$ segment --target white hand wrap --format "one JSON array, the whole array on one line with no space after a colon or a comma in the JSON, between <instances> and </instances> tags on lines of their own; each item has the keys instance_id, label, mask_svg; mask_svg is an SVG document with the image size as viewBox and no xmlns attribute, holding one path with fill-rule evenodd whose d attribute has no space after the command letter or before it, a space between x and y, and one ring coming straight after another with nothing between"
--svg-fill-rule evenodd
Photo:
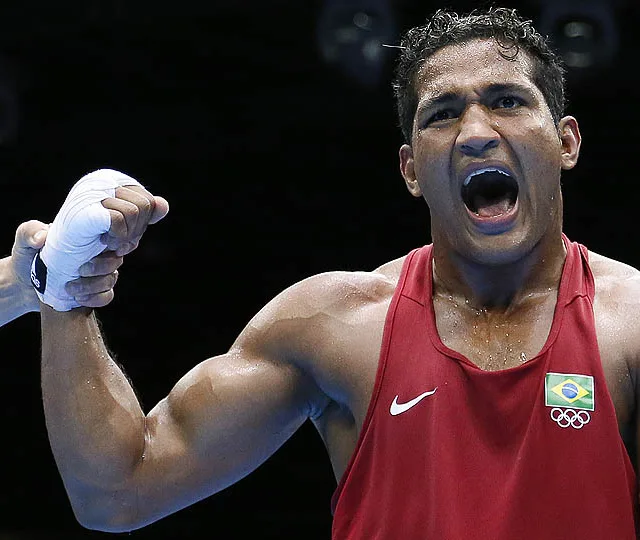
<instances>
[{"instance_id":1,"label":"white hand wrap","mask_svg":"<svg viewBox=\"0 0 640 540\"><path fill-rule=\"evenodd\" d=\"M115 196L116 187L132 185L142 185L134 179L118 171L109 169L100 169L86 175L77 182L71 190L49 229L45 245L34 258L31 269L31 281L41 301L49 305L58 311L66 311L81 306L65 290L65 284L79 277L79 267L101 253L106 247L103 236L110 228L110 212L100 204L105 199Z\"/></svg>"}]
</instances>

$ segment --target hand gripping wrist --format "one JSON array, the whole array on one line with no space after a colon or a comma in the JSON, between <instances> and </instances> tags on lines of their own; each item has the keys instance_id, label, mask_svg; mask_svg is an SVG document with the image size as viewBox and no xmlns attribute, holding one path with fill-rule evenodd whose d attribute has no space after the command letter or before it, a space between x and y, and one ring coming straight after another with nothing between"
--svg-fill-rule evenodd
<instances>
[{"instance_id":1,"label":"hand gripping wrist","mask_svg":"<svg viewBox=\"0 0 640 540\"><path fill-rule=\"evenodd\" d=\"M100 202L114 196L117 187L141 184L134 179L118 171L109 169L100 169L85 175L72 188L49 229L45 245L34 258L31 268L31 281L40 300L58 311L67 311L81 305L65 291L65 284L79 277L79 267L101 253L107 244L103 241L103 235L110 229L110 213Z\"/></svg>"}]
</instances>

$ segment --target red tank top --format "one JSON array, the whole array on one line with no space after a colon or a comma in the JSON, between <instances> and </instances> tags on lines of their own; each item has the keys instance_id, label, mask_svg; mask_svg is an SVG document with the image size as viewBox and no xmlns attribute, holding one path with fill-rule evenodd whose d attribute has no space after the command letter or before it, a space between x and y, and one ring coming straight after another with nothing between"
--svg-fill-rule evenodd
<instances>
[{"instance_id":1,"label":"red tank top","mask_svg":"<svg viewBox=\"0 0 640 540\"><path fill-rule=\"evenodd\" d=\"M619 432L614 407L607 389L596 340L593 311L594 281L587 260L587 249L566 239L567 251L553 321L547 341L538 355L518 367L492 372L482 370L463 356L445 346L438 335L432 301L432 246L413 250L407 257L387 315L376 382L356 449L333 497L333 539L338 540L634 540L635 474Z\"/></svg>"}]
</instances>

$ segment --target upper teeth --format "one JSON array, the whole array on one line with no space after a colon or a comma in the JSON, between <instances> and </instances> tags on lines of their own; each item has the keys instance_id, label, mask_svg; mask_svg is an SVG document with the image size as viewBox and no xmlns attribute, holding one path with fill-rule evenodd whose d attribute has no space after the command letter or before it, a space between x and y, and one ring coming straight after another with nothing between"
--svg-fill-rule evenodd
<instances>
[{"instance_id":1,"label":"upper teeth","mask_svg":"<svg viewBox=\"0 0 640 540\"><path fill-rule=\"evenodd\" d=\"M493 167L487 167L489 168L484 168L474 171L468 175L464 181L463 185L466 186L470 183L471 180L474 176L488 172L496 172L502 174L506 176L511 176L507 172Z\"/></svg>"}]
</instances>

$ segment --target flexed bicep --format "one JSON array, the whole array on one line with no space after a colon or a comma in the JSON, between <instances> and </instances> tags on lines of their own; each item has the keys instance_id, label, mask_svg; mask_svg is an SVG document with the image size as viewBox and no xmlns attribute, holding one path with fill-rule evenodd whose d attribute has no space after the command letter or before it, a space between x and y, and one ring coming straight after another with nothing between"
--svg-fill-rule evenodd
<instances>
[{"instance_id":1,"label":"flexed bicep","mask_svg":"<svg viewBox=\"0 0 640 540\"><path fill-rule=\"evenodd\" d=\"M312 385L298 368L289 363L282 363L251 355L240 349L233 349L229 353L208 359L191 370L177 383L166 398L149 412L146 423L147 433L144 457L135 475L137 504L136 527L150 522L221 490L237 481L255 469L277 450L309 417L309 393Z\"/></svg>"}]
</instances>

